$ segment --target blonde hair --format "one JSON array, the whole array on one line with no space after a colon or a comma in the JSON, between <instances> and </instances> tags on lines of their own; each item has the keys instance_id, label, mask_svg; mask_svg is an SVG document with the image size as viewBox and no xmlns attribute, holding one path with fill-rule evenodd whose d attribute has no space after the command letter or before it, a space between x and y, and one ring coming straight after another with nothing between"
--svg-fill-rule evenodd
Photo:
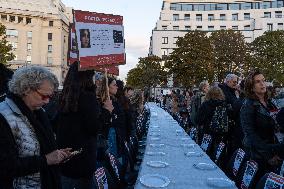
<instances>
[{"instance_id":1,"label":"blonde hair","mask_svg":"<svg viewBox=\"0 0 284 189\"><path fill-rule=\"evenodd\" d=\"M212 99L213 100L225 100L225 96L222 90L222 89L217 86L212 86L214 87L210 87L210 90L209 88L207 95L206 93L205 100L207 101Z\"/></svg>"}]
</instances>

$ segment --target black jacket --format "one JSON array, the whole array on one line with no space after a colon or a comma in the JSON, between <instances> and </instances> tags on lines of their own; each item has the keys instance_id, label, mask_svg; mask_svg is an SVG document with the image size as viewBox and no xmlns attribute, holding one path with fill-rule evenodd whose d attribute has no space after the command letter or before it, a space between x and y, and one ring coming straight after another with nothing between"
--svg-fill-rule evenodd
<instances>
[{"instance_id":1,"label":"black jacket","mask_svg":"<svg viewBox=\"0 0 284 189\"><path fill-rule=\"evenodd\" d=\"M41 109L37 110L32 113L20 98L12 94L8 94L8 98L12 99L13 101L24 115L26 116L31 124L35 130L36 135L38 140L40 144L40 156L19 157L17 147L12 131L5 118L0 114L0 189L12 189L12 183L14 178L23 176L35 173L40 172L42 189L51 189L49 188L57 189L61 188L59 173L59 170L57 166L48 166L46 160L45 155L57 149L56 145L49 121L45 112Z\"/></svg>"},{"instance_id":2,"label":"black jacket","mask_svg":"<svg viewBox=\"0 0 284 189\"><path fill-rule=\"evenodd\" d=\"M210 124L215 110L217 106L220 106L225 104L225 101L221 100L212 100L213 99L203 102L201 106L198 111L197 116L197 124L201 126L202 124L203 128L203 132L206 133L211 134L210 128Z\"/></svg>"},{"instance_id":3,"label":"black jacket","mask_svg":"<svg viewBox=\"0 0 284 189\"><path fill-rule=\"evenodd\" d=\"M269 110L275 108L275 107L269 100L267 108L262 105L259 101L251 99L245 99L245 100L240 112L240 122L243 129L244 134L244 138L243 142L244 146L249 153L251 158L259 162L263 165L267 165L268 160L272 158L276 154L281 156L282 150L282 145L277 143L274 133L275 127L276 129L276 124L274 120L270 115Z\"/></svg>"},{"instance_id":4,"label":"black jacket","mask_svg":"<svg viewBox=\"0 0 284 189\"><path fill-rule=\"evenodd\" d=\"M94 92L86 92L81 92L78 102L78 112L73 112L65 113L59 112L57 126L57 140L59 148L65 148L69 147L74 150L78 150L82 148L83 152L77 156L74 157L70 160L61 166L61 170L63 175L68 177L75 178L90 178L94 172L96 168L96 161L97 135L98 131L102 125L100 115L100 109L96 99L96 96Z\"/></svg>"}]
</instances>

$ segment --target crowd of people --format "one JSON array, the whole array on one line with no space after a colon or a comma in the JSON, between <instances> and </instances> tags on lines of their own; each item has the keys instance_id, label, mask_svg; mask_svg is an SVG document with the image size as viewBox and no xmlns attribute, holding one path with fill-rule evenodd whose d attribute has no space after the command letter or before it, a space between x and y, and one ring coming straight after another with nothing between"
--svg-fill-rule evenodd
<instances>
[{"instance_id":1,"label":"crowd of people","mask_svg":"<svg viewBox=\"0 0 284 189\"><path fill-rule=\"evenodd\" d=\"M78 63L74 63L70 67L65 80L62 91L58 91L58 82L56 77L45 68L38 66L28 66L17 69L6 83L6 90L1 99L0 110L0 189L88 189L101 188L98 184L109 184L109 188L125 188L134 184L135 172L133 169L132 158L129 150L141 134L141 120L145 118L146 112L144 104L143 91L124 86L123 82L110 77L103 77L99 75L95 75L93 70L78 71ZM95 177L101 174L95 172L103 166L108 181L98 182L98 179L106 179Z\"/></svg>"},{"instance_id":2,"label":"crowd of people","mask_svg":"<svg viewBox=\"0 0 284 189\"><path fill-rule=\"evenodd\" d=\"M198 90L180 92L180 90L172 91L171 95L164 95L160 102L164 109L171 113L172 115L189 134L193 131L197 131L194 138L200 146L204 140L204 136L210 136L212 140L207 151L212 160L215 160L216 154L216 150L221 142L225 144L223 159L220 163L220 168L229 175L228 165L238 149L244 150L248 158L255 161L258 165L258 169L250 188L254 188L258 180L267 173L272 172L280 174L282 163L283 165L284 153L283 138L284 134L283 115L284 110L283 105L278 97L280 92L276 87L268 86L264 76L260 71L256 70L250 73L246 78L242 80L236 75L232 74L228 74L224 80L224 83L212 83L211 85L206 81L200 83Z\"/></svg>"},{"instance_id":3,"label":"crowd of people","mask_svg":"<svg viewBox=\"0 0 284 189\"><path fill-rule=\"evenodd\" d=\"M58 91L58 82L56 77L45 68L38 66L29 66L20 68L13 73L8 72L1 88L0 119L0 189L87 189L100 188L98 178L103 168L108 181L109 188L128 188L133 187L138 171L134 169L134 163L137 153L139 139L145 137L146 124L150 112L145 108L144 92L124 85L122 81L100 75L95 75L92 70L78 71L78 63L74 63L70 67L65 80L62 91ZM283 137L284 133L284 109L275 87L268 87L263 74L255 69L243 81L235 74L228 74L222 83L216 83L201 82L198 89L185 91L175 90L169 95L165 95L160 101L161 106L172 115L192 138L203 147L204 138L210 136L211 141L206 152L213 161L221 142L224 146L222 161L218 162L219 167L230 177L228 166L239 149L243 150L248 158L257 163L258 169L250 188L254 188L258 180L267 173L272 172L280 175L284 157Z\"/></svg>"}]
</instances>

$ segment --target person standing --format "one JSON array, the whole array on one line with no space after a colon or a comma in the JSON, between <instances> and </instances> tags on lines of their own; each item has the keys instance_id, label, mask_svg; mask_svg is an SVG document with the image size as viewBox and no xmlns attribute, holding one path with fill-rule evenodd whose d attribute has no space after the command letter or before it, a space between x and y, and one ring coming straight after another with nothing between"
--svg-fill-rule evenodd
<instances>
[{"instance_id":1,"label":"person standing","mask_svg":"<svg viewBox=\"0 0 284 189\"><path fill-rule=\"evenodd\" d=\"M86 71L78 71L78 63L74 62L70 67L65 80L64 83L62 94L60 102L61 102L57 121L57 141L59 146L63 148L68 146L77 151L81 151L81 153L73 157L68 161L61 165L62 179L62 188L65 189L93 189L95 186L95 182L93 179L93 173L95 172L97 164L96 160L97 146L97 135L98 131L101 127L100 112L99 106L96 99L96 87L93 81L94 72L90 70Z\"/></svg>"},{"instance_id":2,"label":"person standing","mask_svg":"<svg viewBox=\"0 0 284 189\"><path fill-rule=\"evenodd\" d=\"M258 70L251 72L245 80L245 93L246 97L243 105L240 112L240 122L243 129L244 135L244 141L243 141L246 152L249 153L251 159L255 160L258 164L259 168L257 179L261 178L264 174L270 172L270 171L274 172L278 166L282 163L283 153L283 145L279 144L276 139L275 132L277 128L276 123L274 119L271 115L274 111L276 107L268 98L264 75Z\"/></svg>"},{"instance_id":3,"label":"person standing","mask_svg":"<svg viewBox=\"0 0 284 189\"><path fill-rule=\"evenodd\" d=\"M70 148L66 148L58 150L56 144L50 123L45 112L41 107L48 103L55 90L58 86L58 82L55 76L45 68L37 66L30 66L20 68L15 72L9 84L9 91L6 98L0 105L0 182L0 189L10 189L14 188L21 189L61 189L58 165L71 155Z\"/></svg>"}]
</instances>

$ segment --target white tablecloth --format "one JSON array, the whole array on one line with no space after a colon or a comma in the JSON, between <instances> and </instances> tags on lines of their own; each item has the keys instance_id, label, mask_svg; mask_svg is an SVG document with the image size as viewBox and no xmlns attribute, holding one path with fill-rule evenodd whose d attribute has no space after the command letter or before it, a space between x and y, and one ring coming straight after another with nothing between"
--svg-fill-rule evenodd
<instances>
[{"instance_id":1,"label":"white tablecloth","mask_svg":"<svg viewBox=\"0 0 284 189\"><path fill-rule=\"evenodd\" d=\"M143 185L140 181L141 177L148 174L156 174L164 176L170 180L170 184L164 188L173 189L198 189L215 188L208 185L207 180L209 178L221 178L228 179L221 169L217 168L213 170L201 170L197 169L192 165L199 163L206 163L215 164L188 135L183 130L172 118L169 114L162 109L158 107L153 103L148 103L151 113L150 124L147 139L147 144L143 160L135 187L136 189L149 188L149 187ZM161 161L169 164L166 168L160 168L151 167L146 163L150 161ZM189 157L185 156L185 152L188 152L191 151L203 153L203 156L199 157ZM147 155L148 152L158 152L158 151L166 153L163 155ZM194 148L183 146L181 144L196 144ZM154 147L149 144L165 144L160 147ZM154 136L157 132L161 136ZM230 188L236 188L235 186Z\"/></svg>"}]
</instances>

